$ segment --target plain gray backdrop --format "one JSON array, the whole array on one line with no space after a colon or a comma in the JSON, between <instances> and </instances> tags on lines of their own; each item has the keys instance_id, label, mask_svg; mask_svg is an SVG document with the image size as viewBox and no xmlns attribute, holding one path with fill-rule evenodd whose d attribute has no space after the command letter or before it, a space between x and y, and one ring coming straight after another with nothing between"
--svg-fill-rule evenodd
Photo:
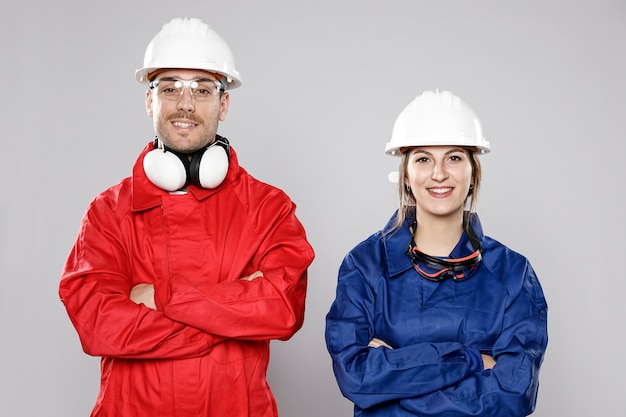
<instances>
[{"instance_id":1,"label":"plain gray backdrop","mask_svg":"<svg viewBox=\"0 0 626 417\"><path fill-rule=\"evenodd\" d=\"M25 0L4 8L0 18L1 96L0 205L0 411L1 417L88 416L98 391L99 360L85 355L57 294L59 276L87 205L96 194L129 174L134 159L154 134L144 107L144 87L133 80L149 40L173 17L199 17L211 25L232 46L244 86L232 91L230 114L219 130L237 149L242 165L258 178L284 189L298 205L298 214L318 255L311 268L305 325L289 342L273 342L269 377L283 417L351 416L352 405L338 391L324 341L324 317L334 297L337 269L344 255L356 244L383 226L396 207L396 187L386 179L399 160L383 154L396 116L417 94L427 89L449 89L469 103L481 118L493 152L483 157L484 178L479 209L486 233L527 256L537 271L549 303L549 344L541 374L536 416L623 416L626 408L624 389L626 326L625 228L626 2L622 0L455 0L327 0L133 1Z\"/></svg>"}]
</instances>

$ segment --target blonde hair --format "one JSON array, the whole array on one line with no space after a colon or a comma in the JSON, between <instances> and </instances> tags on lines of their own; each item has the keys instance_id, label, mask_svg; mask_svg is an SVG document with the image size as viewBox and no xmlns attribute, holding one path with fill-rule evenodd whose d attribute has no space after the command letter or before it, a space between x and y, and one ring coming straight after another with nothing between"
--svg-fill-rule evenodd
<instances>
[{"instance_id":1,"label":"blonde hair","mask_svg":"<svg viewBox=\"0 0 626 417\"><path fill-rule=\"evenodd\" d=\"M405 184L407 176L407 169L409 158L409 149L402 149L402 153L401 160L399 164L398 186L399 206L391 231L395 231L400 229L408 216L410 210L415 210L416 202L415 198L410 190ZM467 151L472 169L472 176L470 184L470 189L465 201L467 205L468 198L470 200L469 211L471 215L476 213L478 198L482 175L482 170L478 154L478 148L472 147L462 147Z\"/></svg>"}]
</instances>

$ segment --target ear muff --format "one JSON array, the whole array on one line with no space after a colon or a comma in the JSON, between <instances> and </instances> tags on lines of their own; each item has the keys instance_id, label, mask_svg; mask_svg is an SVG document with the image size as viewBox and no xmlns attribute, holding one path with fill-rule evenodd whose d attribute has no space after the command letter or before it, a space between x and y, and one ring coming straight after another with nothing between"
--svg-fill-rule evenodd
<instances>
[{"instance_id":1,"label":"ear muff","mask_svg":"<svg viewBox=\"0 0 626 417\"><path fill-rule=\"evenodd\" d=\"M203 152L197 153L192 157L189 168L189 179L191 183L201 187L211 189L215 188L221 184L225 178L228 171L229 161L228 150L228 146L225 146L217 140Z\"/></svg>"},{"instance_id":2,"label":"ear muff","mask_svg":"<svg viewBox=\"0 0 626 417\"><path fill-rule=\"evenodd\" d=\"M192 154L183 154L167 149L156 138L155 143L155 149L147 153L143 162L144 171L149 180L155 185L164 190L171 192L181 189L189 183L205 188L215 188L221 184L227 175L229 163L229 143L226 138L216 135L216 141L207 147Z\"/></svg>"},{"instance_id":3,"label":"ear muff","mask_svg":"<svg viewBox=\"0 0 626 417\"><path fill-rule=\"evenodd\" d=\"M187 182L187 169L183 161L179 156L163 148L155 148L155 149L147 153L144 158L143 165L144 171L151 182L158 187L166 191L172 192L183 188Z\"/></svg>"}]
</instances>

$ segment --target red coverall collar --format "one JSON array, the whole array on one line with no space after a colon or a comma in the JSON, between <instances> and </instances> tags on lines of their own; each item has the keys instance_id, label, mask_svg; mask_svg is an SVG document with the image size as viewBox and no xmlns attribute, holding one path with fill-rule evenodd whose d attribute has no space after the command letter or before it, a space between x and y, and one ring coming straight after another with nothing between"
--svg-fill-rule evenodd
<instances>
[{"instance_id":1,"label":"red coverall collar","mask_svg":"<svg viewBox=\"0 0 626 417\"><path fill-rule=\"evenodd\" d=\"M153 143L151 140L144 148L134 164L132 172L132 202L131 207L132 211L141 211L153 208L160 205L163 196L170 193L154 185L147 177L143 168L143 160L146 154L153 149ZM232 146L230 148L230 158L228 172L226 178L219 186L214 189L207 189L190 185L188 188L190 193L198 200L202 200L217 192L232 182L236 180L240 169L236 153Z\"/></svg>"}]
</instances>

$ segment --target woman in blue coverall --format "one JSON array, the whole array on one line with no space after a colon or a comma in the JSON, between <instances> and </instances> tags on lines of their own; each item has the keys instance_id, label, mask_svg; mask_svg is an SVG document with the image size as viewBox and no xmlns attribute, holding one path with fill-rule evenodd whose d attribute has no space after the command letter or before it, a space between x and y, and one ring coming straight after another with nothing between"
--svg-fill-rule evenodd
<instances>
[{"instance_id":1,"label":"woman in blue coverall","mask_svg":"<svg viewBox=\"0 0 626 417\"><path fill-rule=\"evenodd\" d=\"M534 411L538 387L538 376L547 343L547 307L541 287L528 259L484 234L475 210L481 179L481 168L478 155L490 152L490 145L483 137L480 121L470 107L449 91L424 91L398 115L386 153L400 156L399 183L400 207L384 228L356 246L345 258L339 270L336 297L326 318L326 339L336 378L343 395L354 402L354 416L474 416L505 417L526 416Z\"/></svg>"}]
</instances>

